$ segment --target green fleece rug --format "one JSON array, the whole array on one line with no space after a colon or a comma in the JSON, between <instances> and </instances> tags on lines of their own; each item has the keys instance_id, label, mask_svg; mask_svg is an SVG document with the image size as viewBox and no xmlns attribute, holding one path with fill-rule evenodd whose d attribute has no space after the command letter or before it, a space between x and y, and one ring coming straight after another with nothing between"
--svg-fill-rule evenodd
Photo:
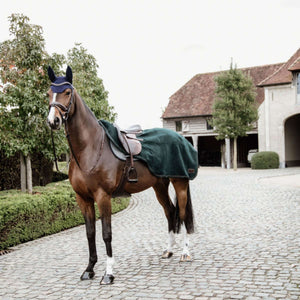
<instances>
[{"instance_id":1,"label":"green fleece rug","mask_svg":"<svg viewBox=\"0 0 300 300\"><path fill-rule=\"evenodd\" d=\"M181 178L187 178L191 180L197 176L198 166L198 156L197 152L191 144L190 142L176 132L162 128L145 129L137 138L142 139L142 152L138 155L134 157L145 162L152 174L158 177ZM126 153L121 143L119 142L117 130L112 124L104 120L99 120L99 124L103 127L107 135L117 148L124 153Z\"/></svg>"}]
</instances>

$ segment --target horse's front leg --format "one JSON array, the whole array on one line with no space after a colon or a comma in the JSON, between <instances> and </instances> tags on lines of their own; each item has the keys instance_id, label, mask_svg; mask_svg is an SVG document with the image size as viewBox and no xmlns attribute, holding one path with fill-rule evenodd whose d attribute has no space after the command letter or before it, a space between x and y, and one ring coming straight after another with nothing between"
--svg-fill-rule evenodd
<instances>
[{"instance_id":1,"label":"horse's front leg","mask_svg":"<svg viewBox=\"0 0 300 300\"><path fill-rule=\"evenodd\" d=\"M106 247L107 261L106 270L100 284L104 285L113 284L114 278L113 272L113 268L114 260L112 252L112 239L111 216L111 196L107 194L101 190L97 195L96 199L100 213L101 220L102 224L102 236Z\"/></svg>"},{"instance_id":2,"label":"horse's front leg","mask_svg":"<svg viewBox=\"0 0 300 300\"><path fill-rule=\"evenodd\" d=\"M91 279L95 276L94 269L94 265L96 264L97 260L97 255L95 239L95 211L94 202L92 199L88 200L85 200L82 198L77 194L76 199L85 220L87 239L88 239L89 253L89 261L88 265L86 269L83 273L80 278L82 280L86 280Z\"/></svg>"}]
</instances>

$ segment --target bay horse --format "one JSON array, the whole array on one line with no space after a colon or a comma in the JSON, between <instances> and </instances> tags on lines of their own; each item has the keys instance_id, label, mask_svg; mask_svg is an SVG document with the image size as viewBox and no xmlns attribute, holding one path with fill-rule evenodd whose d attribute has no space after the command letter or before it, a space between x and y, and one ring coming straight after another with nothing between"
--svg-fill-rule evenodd
<instances>
[{"instance_id":1,"label":"bay horse","mask_svg":"<svg viewBox=\"0 0 300 300\"><path fill-rule=\"evenodd\" d=\"M89 261L87 267L81 276L81 281L94 278L94 267L97 261L97 255L95 237L95 209L94 202L96 202L100 213L102 228L102 235L106 248L107 259L106 270L99 284L112 284L114 280L113 269L114 260L112 251L111 206L111 198L120 181L124 166L124 162L116 158L111 151L108 138L103 128L99 124L97 119L78 94L72 84L72 69L67 66L66 76L57 77L49 65L48 75L51 82L51 86L47 93L49 100L49 113L46 121L52 130L59 130L64 123L66 136L72 153L69 168L69 180L76 194L76 200L84 217L89 250ZM154 189L157 199L163 208L168 222L169 237L167 246L161 257L166 258L172 257L175 240L174 234L179 232L181 224L185 223L184 244L180 261L191 261L189 250L189 235L194 231L193 215L188 178L164 178L153 175L149 170L146 164L140 161L135 161L135 166L138 176L138 183L125 182L124 190L129 194L140 192L151 187ZM169 196L168 190L170 182L173 184L177 200L176 208Z\"/></svg>"}]
</instances>

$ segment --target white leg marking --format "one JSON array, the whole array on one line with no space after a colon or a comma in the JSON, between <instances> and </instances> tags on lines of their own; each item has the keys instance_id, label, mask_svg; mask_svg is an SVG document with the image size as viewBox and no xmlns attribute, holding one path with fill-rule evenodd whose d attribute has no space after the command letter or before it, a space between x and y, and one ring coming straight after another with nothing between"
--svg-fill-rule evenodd
<instances>
[{"instance_id":1,"label":"white leg marking","mask_svg":"<svg viewBox=\"0 0 300 300\"><path fill-rule=\"evenodd\" d=\"M107 257L107 263L106 270L106 274L111 275L113 275L113 266L115 262L114 257Z\"/></svg>"},{"instance_id":2,"label":"white leg marking","mask_svg":"<svg viewBox=\"0 0 300 300\"><path fill-rule=\"evenodd\" d=\"M54 123L55 113L55 108L53 107L51 107L48 115L48 121L51 125L52 124ZM56 101L56 99L57 93L54 93L53 96L51 104L52 103Z\"/></svg>"},{"instance_id":3,"label":"white leg marking","mask_svg":"<svg viewBox=\"0 0 300 300\"><path fill-rule=\"evenodd\" d=\"M186 230L185 226L183 226L184 230L184 241L182 255L186 255L190 256L189 249L189 237Z\"/></svg>"},{"instance_id":4,"label":"white leg marking","mask_svg":"<svg viewBox=\"0 0 300 300\"><path fill-rule=\"evenodd\" d=\"M173 247L175 244L175 235L173 231L170 231L169 233L168 242L167 251L169 252L173 252Z\"/></svg>"}]
</instances>

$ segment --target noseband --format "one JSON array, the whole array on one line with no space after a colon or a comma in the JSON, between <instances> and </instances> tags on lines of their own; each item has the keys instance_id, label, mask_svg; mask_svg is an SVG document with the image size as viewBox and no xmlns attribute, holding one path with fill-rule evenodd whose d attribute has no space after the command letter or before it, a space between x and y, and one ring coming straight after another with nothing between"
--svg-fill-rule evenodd
<instances>
[{"instance_id":1,"label":"noseband","mask_svg":"<svg viewBox=\"0 0 300 300\"><path fill-rule=\"evenodd\" d=\"M67 120L69 116L69 113L71 108L72 102L73 104L74 92L73 94L74 89L72 85L68 82L62 82L64 83L54 84L56 83L51 83L52 86L60 86L68 84L72 87L71 91L72 89L71 99L68 105L66 106L58 102L52 102L49 106L49 110L52 108L50 107L59 108L58 111L59 112L62 119L62 121L64 124Z\"/></svg>"}]
</instances>

